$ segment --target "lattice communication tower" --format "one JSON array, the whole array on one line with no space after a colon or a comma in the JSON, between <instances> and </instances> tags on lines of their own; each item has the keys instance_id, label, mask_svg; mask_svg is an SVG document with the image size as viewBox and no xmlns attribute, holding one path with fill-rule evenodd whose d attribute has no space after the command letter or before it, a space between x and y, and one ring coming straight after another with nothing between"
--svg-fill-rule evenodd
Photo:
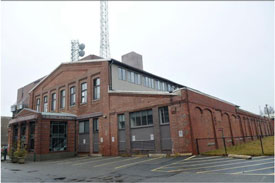
<instances>
[{"instance_id":1,"label":"lattice communication tower","mask_svg":"<svg viewBox=\"0 0 275 183\"><path fill-rule=\"evenodd\" d=\"M109 39L109 33L108 16L108 2L105 0L101 0L100 3L100 56L104 58L110 58L110 54Z\"/></svg>"}]
</instances>

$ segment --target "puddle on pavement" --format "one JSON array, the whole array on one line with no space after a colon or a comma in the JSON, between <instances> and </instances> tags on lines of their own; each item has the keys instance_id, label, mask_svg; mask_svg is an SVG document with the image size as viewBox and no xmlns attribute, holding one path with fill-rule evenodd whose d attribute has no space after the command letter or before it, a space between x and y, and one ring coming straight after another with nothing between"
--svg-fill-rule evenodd
<instances>
[{"instance_id":1,"label":"puddle on pavement","mask_svg":"<svg viewBox=\"0 0 275 183\"><path fill-rule=\"evenodd\" d=\"M54 178L54 180L63 180L67 177L57 177L59 178Z\"/></svg>"},{"instance_id":2,"label":"puddle on pavement","mask_svg":"<svg viewBox=\"0 0 275 183\"><path fill-rule=\"evenodd\" d=\"M19 169L9 169L12 171L22 171Z\"/></svg>"}]
</instances>

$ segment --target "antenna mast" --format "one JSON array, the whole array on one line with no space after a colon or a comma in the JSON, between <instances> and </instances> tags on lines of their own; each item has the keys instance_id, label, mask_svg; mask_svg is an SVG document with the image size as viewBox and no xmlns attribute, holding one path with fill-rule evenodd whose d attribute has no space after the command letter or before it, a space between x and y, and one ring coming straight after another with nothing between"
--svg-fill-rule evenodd
<instances>
[{"instance_id":1,"label":"antenna mast","mask_svg":"<svg viewBox=\"0 0 275 183\"><path fill-rule=\"evenodd\" d=\"M107 0L100 0L100 56L104 58L109 58L110 56L109 38L109 33L108 16L108 4Z\"/></svg>"}]
</instances>

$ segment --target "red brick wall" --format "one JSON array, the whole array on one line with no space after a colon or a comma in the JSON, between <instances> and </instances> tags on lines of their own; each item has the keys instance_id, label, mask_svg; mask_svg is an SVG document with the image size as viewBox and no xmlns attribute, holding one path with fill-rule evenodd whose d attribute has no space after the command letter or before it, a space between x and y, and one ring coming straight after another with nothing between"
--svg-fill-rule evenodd
<instances>
[{"instance_id":1,"label":"red brick wall","mask_svg":"<svg viewBox=\"0 0 275 183\"><path fill-rule=\"evenodd\" d=\"M38 154L56 153L54 152L49 151L50 145L50 127L51 121L58 122L58 121L63 122L67 122L67 150L64 152L74 152L75 144L75 121L59 120L54 120L44 119L35 124L36 125L35 130L38 130L36 134L35 132L35 150L37 154Z\"/></svg>"},{"instance_id":2,"label":"red brick wall","mask_svg":"<svg viewBox=\"0 0 275 183\"><path fill-rule=\"evenodd\" d=\"M31 108L35 110L36 108L36 99L40 97L40 111L43 111L43 96L48 95L48 111L51 112L51 94L55 92L56 94L56 111L52 112L65 112L74 114L79 115L87 114L95 112L100 112L104 111L103 106L108 107L104 104L108 103L108 78L109 80L108 71L108 62L92 62L88 63L82 63L67 65L62 65L58 68L46 79L36 88L31 92L30 103L32 104ZM98 77L100 78L100 90L101 96L99 100L95 101L93 99L93 79ZM76 86L76 106L70 106L69 101L69 87ZM83 104L80 103L81 97L81 89L80 87L82 82L87 82L87 103ZM65 88L66 94L66 99L65 108L63 109L60 108L60 91Z\"/></svg>"}]
</instances>

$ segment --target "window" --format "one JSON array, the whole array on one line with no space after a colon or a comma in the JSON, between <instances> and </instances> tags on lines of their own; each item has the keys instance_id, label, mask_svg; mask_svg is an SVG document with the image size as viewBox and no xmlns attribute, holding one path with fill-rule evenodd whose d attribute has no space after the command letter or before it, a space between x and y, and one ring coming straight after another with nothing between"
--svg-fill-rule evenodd
<instances>
[{"instance_id":1,"label":"window","mask_svg":"<svg viewBox=\"0 0 275 183\"><path fill-rule=\"evenodd\" d=\"M119 73L119 79L122 80L126 80L126 73L125 69L119 68L118 67Z\"/></svg>"},{"instance_id":2,"label":"window","mask_svg":"<svg viewBox=\"0 0 275 183\"><path fill-rule=\"evenodd\" d=\"M18 125L13 125L13 138L12 147L13 145L16 149L17 148L18 136Z\"/></svg>"},{"instance_id":3,"label":"window","mask_svg":"<svg viewBox=\"0 0 275 183\"><path fill-rule=\"evenodd\" d=\"M150 88L154 88L154 79L150 78Z\"/></svg>"},{"instance_id":4,"label":"window","mask_svg":"<svg viewBox=\"0 0 275 183\"><path fill-rule=\"evenodd\" d=\"M94 88L94 92L93 95L94 93L93 98L94 100L98 100L100 97L100 78L97 78L93 80Z\"/></svg>"},{"instance_id":5,"label":"window","mask_svg":"<svg viewBox=\"0 0 275 183\"><path fill-rule=\"evenodd\" d=\"M40 111L40 98L37 98L36 101L36 111Z\"/></svg>"},{"instance_id":6,"label":"window","mask_svg":"<svg viewBox=\"0 0 275 183\"><path fill-rule=\"evenodd\" d=\"M168 90L169 92L173 90L170 89L172 89L170 84L168 84Z\"/></svg>"},{"instance_id":7,"label":"window","mask_svg":"<svg viewBox=\"0 0 275 183\"><path fill-rule=\"evenodd\" d=\"M127 78L128 76L128 82L131 82L131 72L129 71L127 71L128 75Z\"/></svg>"},{"instance_id":8,"label":"window","mask_svg":"<svg viewBox=\"0 0 275 183\"><path fill-rule=\"evenodd\" d=\"M63 109L65 108L65 90L61 90L60 93L60 108Z\"/></svg>"},{"instance_id":9,"label":"window","mask_svg":"<svg viewBox=\"0 0 275 183\"><path fill-rule=\"evenodd\" d=\"M118 125L119 129L125 129L125 118L124 114L120 114L122 115L118 115Z\"/></svg>"},{"instance_id":10,"label":"window","mask_svg":"<svg viewBox=\"0 0 275 183\"><path fill-rule=\"evenodd\" d=\"M161 85L160 81L157 81L157 89L160 90L161 90Z\"/></svg>"},{"instance_id":11,"label":"window","mask_svg":"<svg viewBox=\"0 0 275 183\"><path fill-rule=\"evenodd\" d=\"M94 118L93 121L93 132L98 132L99 126L98 122L98 118Z\"/></svg>"},{"instance_id":12,"label":"window","mask_svg":"<svg viewBox=\"0 0 275 183\"><path fill-rule=\"evenodd\" d=\"M160 82L160 90L163 91L163 82Z\"/></svg>"},{"instance_id":13,"label":"window","mask_svg":"<svg viewBox=\"0 0 275 183\"><path fill-rule=\"evenodd\" d=\"M138 74L136 73L134 73L134 78L135 84L138 84Z\"/></svg>"},{"instance_id":14,"label":"window","mask_svg":"<svg viewBox=\"0 0 275 183\"><path fill-rule=\"evenodd\" d=\"M89 133L89 121L81 121L83 122L79 122L79 133Z\"/></svg>"},{"instance_id":15,"label":"window","mask_svg":"<svg viewBox=\"0 0 275 183\"><path fill-rule=\"evenodd\" d=\"M144 110L146 111L142 111L130 113L130 117L131 127L146 126L153 125L153 121L152 110Z\"/></svg>"},{"instance_id":16,"label":"window","mask_svg":"<svg viewBox=\"0 0 275 183\"><path fill-rule=\"evenodd\" d=\"M162 86L163 91L167 91L167 83L163 82L163 88Z\"/></svg>"},{"instance_id":17,"label":"window","mask_svg":"<svg viewBox=\"0 0 275 183\"><path fill-rule=\"evenodd\" d=\"M70 88L70 106L71 106L75 105L76 101L76 94L75 87L74 86Z\"/></svg>"},{"instance_id":18,"label":"window","mask_svg":"<svg viewBox=\"0 0 275 183\"><path fill-rule=\"evenodd\" d=\"M29 139L30 143L29 150L32 151L34 150L35 139L34 141L35 137L35 122L30 122L30 128Z\"/></svg>"},{"instance_id":19,"label":"window","mask_svg":"<svg viewBox=\"0 0 275 183\"><path fill-rule=\"evenodd\" d=\"M130 77L131 77L130 81L133 83L135 83L135 78L134 74L135 76L134 72L130 72Z\"/></svg>"},{"instance_id":20,"label":"window","mask_svg":"<svg viewBox=\"0 0 275 183\"><path fill-rule=\"evenodd\" d=\"M144 78L144 86L151 88L155 88L154 79L153 78L145 77Z\"/></svg>"},{"instance_id":21,"label":"window","mask_svg":"<svg viewBox=\"0 0 275 183\"><path fill-rule=\"evenodd\" d=\"M44 96L43 100L44 104L43 108L43 112L48 112L48 97L46 96Z\"/></svg>"},{"instance_id":22,"label":"window","mask_svg":"<svg viewBox=\"0 0 275 183\"><path fill-rule=\"evenodd\" d=\"M149 85L149 78L147 77L145 77L144 86L148 87Z\"/></svg>"},{"instance_id":23,"label":"window","mask_svg":"<svg viewBox=\"0 0 275 183\"><path fill-rule=\"evenodd\" d=\"M141 85L141 75L139 74L137 74L137 84Z\"/></svg>"},{"instance_id":24,"label":"window","mask_svg":"<svg viewBox=\"0 0 275 183\"><path fill-rule=\"evenodd\" d=\"M56 93L53 93L52 96L51 106L51 110L54 111L56 110Z\"/></svg>"},{"instance_id":25,"label":"window","mask_svg":"<svg viewBox=\"0 0 275 183\"><path fill-rule=\"evenodd\" d=\"M26 138L26 123L23 123L20 128L20 144L21 142L20 147L23 148L24 148L24 144L26 144L26 140L25 142Z\"/></svg>"},{"instance_id":26,"label":"window","mask_svg":"<svg viewBox=\"0 0 275 183\"><path fill-rule=\"evenodd\" d=\"M82 83L81 86L81 103L87 103L87 83L85 82L86 83Z\"/></svg>"},{"instance_id":27,"label":"window","mask_svg":"<svg viewBox=\"0 0 275 183\"><path fill-rule=\"evenodd\" d=\"M167 107L163 107L159 108L159 116L160 124L168 124L169 122L169 116L168 107L166 106Z\"/></svg>"},{"instance_id":28,"label":"window","mask_svg":"<svg viewBox=\"0 0 275 183\"><path fill-rule=\"evenodd\" d=\"M51 122L50 137L50 151L63 151L67 149L67 123L65 122Z\"/></svg>"}]
</instances>

